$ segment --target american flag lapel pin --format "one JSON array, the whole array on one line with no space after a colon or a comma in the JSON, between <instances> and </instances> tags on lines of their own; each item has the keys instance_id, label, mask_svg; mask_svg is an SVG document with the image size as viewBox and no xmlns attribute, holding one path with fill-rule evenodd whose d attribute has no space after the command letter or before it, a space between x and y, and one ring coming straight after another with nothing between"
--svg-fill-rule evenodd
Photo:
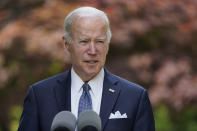
<instances>
[{"instance_id":1,"label":"american flag lapel pin","mask_svg":"<svg viewBox=\"0 0 197 131\"><path fill-rule=\"evenodd\" d=\"M109 87L109 91L113 93L115 92L115 90L110 88Z\"/></svg>"}]
</instances>

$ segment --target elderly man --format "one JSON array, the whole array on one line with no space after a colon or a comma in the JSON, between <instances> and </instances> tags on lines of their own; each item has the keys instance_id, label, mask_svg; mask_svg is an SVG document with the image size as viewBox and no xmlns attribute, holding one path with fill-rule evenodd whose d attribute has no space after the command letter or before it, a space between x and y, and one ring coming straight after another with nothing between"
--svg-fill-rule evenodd
<instances>
[{"instance_id":1,"label":"elderly man","mask_svg":"<svg viewBox=\"0 0 197 131\"><path fill-rule=\"evenodd\" d=\"M65 46L70 54L72 67L67 71L34 84L30 87L26 98L24 102L24 109L20 120L19 131L49 131L54 117L57 113L64 110L71 111L76 117L85 110L91 109L98 113L102 122L102 131L154 131L154 120L151 105L146 90L138 85L121 78L110 73L104 66L109 47L111 36L109 21L105 13L97 9L90 7L81 7L73 11L65 18L64 27L65 32L64 39Z\"/></svg>"}]
</instances>

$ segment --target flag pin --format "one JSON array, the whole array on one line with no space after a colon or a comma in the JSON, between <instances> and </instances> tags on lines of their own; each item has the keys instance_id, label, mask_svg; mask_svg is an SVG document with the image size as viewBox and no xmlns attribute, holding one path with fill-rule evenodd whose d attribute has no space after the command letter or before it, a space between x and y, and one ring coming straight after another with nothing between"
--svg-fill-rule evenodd
<instances>
[{"instance_id":1,"label":"flag pin","mask_svg":"<svg viewBox=\"0 0 197 131\"><path fill-rule=\"evenodd\" d=\"M110 88L109 91L113 93L116 91Z\"/></svg>"}]
</instances>

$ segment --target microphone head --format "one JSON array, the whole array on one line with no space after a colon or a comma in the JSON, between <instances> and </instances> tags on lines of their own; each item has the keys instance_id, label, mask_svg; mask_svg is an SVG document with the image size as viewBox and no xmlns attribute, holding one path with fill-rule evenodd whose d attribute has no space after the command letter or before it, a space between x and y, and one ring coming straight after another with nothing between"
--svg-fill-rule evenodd
<instances>
[{"instance_id":1,"label":"microphone head","mask_svg":"<svg viewBox=\"0 0 197 131\"><path fill-rule=\"evenodd\" d=\"M51 128L51 131L75 131L76 123L76 118L71 112L67 111L62 111L57 114L56 115L53 120Z\"/></svg>"},{"instance_id":2,"label":"microphone head","mask_svg":"<svg viewBox=\"0 0 197 131\"><path fill-rule=\"evenodd\" d=\"M101 131L101 120L98 114L95 112L91 110L87 110L83 112L79 115L77 123L78 131Z\"/></svg>"}]
</instances>

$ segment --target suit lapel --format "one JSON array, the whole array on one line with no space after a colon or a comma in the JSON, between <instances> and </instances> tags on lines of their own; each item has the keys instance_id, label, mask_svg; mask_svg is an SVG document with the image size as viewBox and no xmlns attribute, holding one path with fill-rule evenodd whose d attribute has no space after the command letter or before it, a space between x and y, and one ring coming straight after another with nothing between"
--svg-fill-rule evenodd
<instances>
[{"instance_id":1,"label":"suit lapel","mask_svg":"<svg viewBox=\"0 0 197 131\"><path fill-rule=\"evenodd\" d=\"M58 80L57 79L58 85L57 87L54 87L54 91L57 102L59 109L59 111L68 110L66 111L71 111L71 69L66 72L64 73L63 74Z\"/></svg>"},{"instance_id":2,"label":"suit lapel","mask_svg":"<svg viewBox=\"0 0 197 131\"><path fill-rule=\"evenodd\" d=\"M119 95L120 91L120 87L117 86L118 81L115 79L113 79L113 77L111 73L109 73L105 68L105 74L103 87L103 91L101 103L100 115L102 122L102 128L103 130L105 126L110 115L110 114L113 110L113 108Z\"/></svg>"}]
</instances>

